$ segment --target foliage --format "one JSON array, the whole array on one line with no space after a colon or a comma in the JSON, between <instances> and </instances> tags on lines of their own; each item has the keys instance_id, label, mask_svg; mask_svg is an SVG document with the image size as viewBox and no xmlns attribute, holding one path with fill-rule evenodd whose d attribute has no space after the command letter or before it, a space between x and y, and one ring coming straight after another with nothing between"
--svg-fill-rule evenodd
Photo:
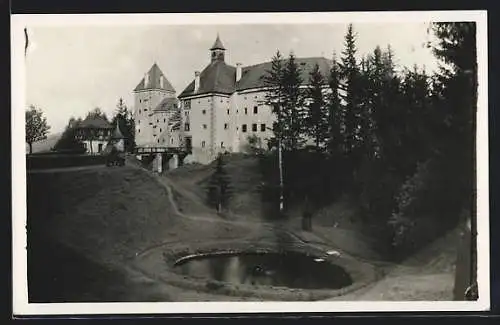
<instances>
[{"instance_id":1,"label":"foliage","mask_svg":"<svg viewBox=\"0 0 500 325\"><path fill-rule=\"evenodd\" d=\"M81 118L76 119L73 117L71 117L64 131L59 139L56 143L53 149L56 151L68 151L77 153L81 153L85 152L85 148L82 142L76 138L76 126L83 121Z\"/></svg>"},{"instance_id":2,"label":"foliage","mask_svg":"<svg viewBox=\"0 0 500 325\"><path fill-rule=\"evenodd\" d=\"M216 208L218 213L222 212L222 209L227 208L229 204L230 200L232 196L232 189L231 184L230 177L226 169L226 165L222 154L219 154L216 163L215 169L212 175L211 175L207 189L207 200L210 205Z\"/></svg>"},{"instance_id":3,"label":"foliage","mask_svg":"<svg viewBox=\"0 0 500 325\"><path fill-rule=\"evenodd\" d=\"M264 150L262 146L262 142L261 138L260 138L254 134L247 136L247 145L246 152L250 153L251 154L261 154Z\"/></svg>"},{"instance_id":4,"label":"foliage","mask_svg":"<svg viewBox=\"0 0 500 325\"><path fill-rule=\"evenodd\" d=\"M320 71L319 65L317 63L314 68L310 73L309 82L309 86L306 93L308 104L305 119L306 133L310 138L314 140L315 146L317 151L320 152L328 138L329 133L328 122L328 108L324 92L326 82Z\"/></svg>"},{"instance_id":5,"label":"foliage","mask_svg":"<svg viewBox=\"0 0 500 325\"><path fill-rule=\"evenodd\" d=\"M47 139L47 134L50 129L50 127L47 123L46 117L43 116L43 112L41 109L37 109L34 105L30 105L29 109L26 110L25 115L25 140L29 147L29 153L32 154L32 147L33 143L39 141Z\"/></svg>"},{"instance_id":6,"label":"foliage","mask_svg":"<svg viewBox=\"0 0 500 325\"><path fill-rule=\"evenodd\" d=\"M462 210L474 212L475 144L474 140L477 93L477 71L474 23L435 23L430 30L439 38L436 44L430 45L435 55L443 64L439 72L431 75L418 66L396 70L395 55L390 45L383 49L378 45L370 54L357 59L356 36L352 24L348 26L340 62L335 57L327 81L316 66L310 74L309 86L305 93L297 86L302 82L293 54L286 61L278 53L273 59L273 68L267 75L268 89L267 104L273 105L278 120L273 129L276 137L271 143L276 144L276 138L283 140L283 158L285 205L298 204L307 199L315 207L327 204L342 194L346 194L361 207L367 221L384 229L396 247L417 247L456 223ZM277 152L272 152L261 158L263 173L270 195L279 183L277 179ZM304 146L305 137L314 140L314 151ZM328 85L328 92L321 91L323 83Z\"/></svg>"},{"instance_id":7,"label":"foliage","mask_svg":"<svg viewBox=\"0 0 500 325\"><path fill-rule=\"evenodd\" d=\"M122 98L120 98L117 104L117 108L113 117L111 121L111 125L115 128L118 122L120 130L125 138L124 140L125 146L125 150L128 152L133 152L135 148L135 121L132 112L128 108Z\"/></svg>"}]
</instances>

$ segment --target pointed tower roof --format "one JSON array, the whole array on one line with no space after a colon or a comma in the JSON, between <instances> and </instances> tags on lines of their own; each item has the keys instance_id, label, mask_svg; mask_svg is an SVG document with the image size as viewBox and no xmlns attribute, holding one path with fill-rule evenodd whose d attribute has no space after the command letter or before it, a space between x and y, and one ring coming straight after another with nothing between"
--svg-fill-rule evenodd
<instances>
[{"instance_id":1,"label":"pointed tower roof","mask_svg":"<svg viewBox=\"0 0 500 325\"><path fill-rule=\"evenodd\" d=\"M219 34L217 34L217 37L213 45L210 49L211 50L219 49L224 50L226 50L222 43L220 39Z\"/></svg>"},{"instance_id":2,"label":"pointed tower roof","mask_svg":"<svg viewBox=\"0 0 500 325\"><path fill-rule=\"evenodd\" d=\"M114 139L123 139L125 138L122 133L120 129L118 121L117 120L116 126L114 130L111 138Z\"/></svg>"},{"instance_id":3,"label":"pointed tower roof","mask_svg":"<svg viewBox=\"0 0 500 325\"><path fill-rule=\"evenodd\" d=\"M174 88L165 76L158 66L156 61L147 73L148 78L148 82L147 84L144 76L134 90L135 91L150 89L161 89L173 92L175 92Z\"/></svg>"}]
</instances>

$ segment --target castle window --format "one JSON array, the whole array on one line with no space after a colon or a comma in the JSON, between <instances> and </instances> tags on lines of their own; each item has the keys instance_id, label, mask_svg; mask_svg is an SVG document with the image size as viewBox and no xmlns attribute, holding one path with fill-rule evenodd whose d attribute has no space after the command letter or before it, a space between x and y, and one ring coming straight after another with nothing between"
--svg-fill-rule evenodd
<instances>
[{"instance_id":1,"label":"castle window","mask_svg":"<svg viewBox=\"0 0 500 325\"><path fill-rule=\"evenodd\" d=\"M201 144L202 148L206 147L205 146L205 141L202 141Z\"/></svg>"},{"instance_id":2,"label":"castle window","mask_svg":"<svg viewBox=\"0 0 500 325\"><path fill-rule=\"evenodd\" d=\"M141 111L139 108L139 113L140 115Z\"/></svg>"},{"instance_id":3,"label":"castle window","mask_svg":"<svg viewBox=\"0 0 500 325\"><path fill-rule=\"evenodd\" d=\"M140 129L136 130L139 132L137 133L140 133Z\"/></svg>"},{"instance_id":4,"label":"castle window","mask_svg":"<svg viewBox=\"0 0 500 325\"><path fill-rule=\"evenodd\" d=\"M186 100L185 102L184 100L184 107L185 109L189 109L191 108L191 104L190 100Z\"/></svg>"},{"instance_id":5,"label":"castle window","mask_svg":"<svg viewBox=\"0 0 500 325\"><path fill-rule=\"evenodd\" d=\"M224 142L221 142L221 148L224 148Z\"/></svg>"},{"instance_id":6,"label":"castle window","mask_svg":"<svg viewBox=\"0 0 500 325\"><path fill-rule=\"evenodd\" d=\"M244 124L242 126L242 132L245 132L243 133L247 132L247 126L248 125Z\"/></svg>"},{"instance_id":7,"label":"castle window","mask_svg":"<svg viewBox=\"0 0 500 325\"><path fill-rule=\"evenodd\" d=\"M205 124L203 124L203 129L207 129L207 125Z\"/></svg>"},{"instance_id":8,"label":"castle window","mask_svg":"<svg viewBox=\"0 0 500 325\"><path fill-rule=\"evenodd\" d=\"M139 121L138 119L137 124L140 125L140 120Z\"/></svg>"},{"instance_id":9,"label":"castle window","mask_svg":"<svg viewBox=\"0 0 500 325\"><path fill-rule=\"evenodd\" d=\"M189 131L190 129L190 124L189 123L185 123L184 127L185 131Z\"/></svg>"},{"instance_id":10,"label":"castle window","mask_svg":"<svg viewBox=\"0 0 500 325\"><path fill-rule=\"evenodd\" d=\"M224 129L226 129L227 131L228 127L228 123L225 123L224 125Z\"/></svg>"},{"instance_id":11,"label":"castle window","mask_svg":"<svg viewBox=\"0 0 500 325\"><path fill-rule=\"evenodd\" d=\"M159 119L157 119L157 123L159 123Z\"/></svg>"},{"instance_id":12,"label":"castle window","mask_svg":"<svg viewBox=\"0 0 500 325\"><path fill-rule=\"evenodd\" d=\"M244 96L244 100L247 100L247 98L248 97Z\"/></svg>"},{"instance_id":13,"label":"castle window","mask_svg":"<svg viewBox=\"0 0 500 325\"><path fill-rule=\"evenodd\" d=\"M248 109L246 108L244 108L245 115L249 114L248 113Z\"/></svg>"},{"instance_id":14,"label":"castle window","mask_svg":"<svg viewBox=\"0 0 500 325\"><path fill-rule=\"evenodd\" d=\"M144 111L145 112L149 110L145 108Z\"/></svg>"},{"instance_id":15,"label":"castle window","mask_svg":"<svg viewBox=\"0 0 500 325\"><path fill-rule=\"evenodd\" d=\"M261 124L261 132L265 132L266 130L266 125L265 124Z\"/></svg>"},{"instance_id":16,"label":"castle window","mask_svg":"<svg viewBox=\"0 0 500 325\"><path fill-rule=\"evenodd\" d=\"M160 139L159 140L158 138L157 143L160 143Z\"/></svg>"},{"instance_id":17,"label":"castle window","mask_svg":"<svg viewBox=\"0 0 500 325\"><path fill-rule=\"evenodd\" d=\"M166 122L166 118L164 118L164 124Z\"/></svg>"},{"instance_id":18,"label":"castle window","mask_svg":"<svg viewBox=\"0 0 500 325\"><path fill-rule=\"evenodd\" d=\"M161 134L162 130L160 127L160 132Z\"/></svg>"},{"instance_id":19,"label":"castle window","mask_svg":"<svg viewBox=\"0 0 500 325\"><path fill-rule=\"evenodd\" d=\"M230 115L230 111L231 110L227 109L227 115Z\"/></svg>"},{"instance_id":20,"label":"castle window","mask_svg":"<svg viewBox=\"0 0 500 325\"><path fill-rule=\"evenodd\" d=\"M204 114L206 114L206 110L202 110L202 114L206 115Z\"/></svg>"},{"instance_id":21,"label":"castle window","mask_svg":"<svg viewBox=\"0 0 500 325\"><path fill-rule=\"evenodd\" d=\"M254 106L253 111L254 114L257 114L258 112L258 107L256 106Z\"/></svg>"},{"instance_id":22,"label":"castle window","mask_svg":"<svg viewBox=\"0 0 500 325\"><path fill-rule=\"evenodd\" d=\"M257 124L252 124L252 131L255 132L257 131Z\"/></svg>"},{"instance_id":23,"label":"castle window","mask_svg":"<svg viewBox=\"0 0 500 325\"><path fill-rule=\"evenodd\" d=\"M142 100L140 98L139 102L142 103Z\"/></svg>"},{"instance_id":24,"label":"castle window","mask_svg":"<svg viewBox=\"0 0 500 325\"><path fill-rule=\"evenodd\" d=\"M222 98L220 102L223 103L223 99Z\"/></svg>"}]
</instances>

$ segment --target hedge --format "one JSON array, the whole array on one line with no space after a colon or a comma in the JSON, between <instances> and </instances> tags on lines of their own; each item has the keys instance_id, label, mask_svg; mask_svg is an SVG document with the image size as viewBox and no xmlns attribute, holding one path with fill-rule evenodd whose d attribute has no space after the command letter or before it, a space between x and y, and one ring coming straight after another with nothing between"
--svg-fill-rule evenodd
<instances>
[{"instance_id":1,"label":"hedge","mask_svg":"<svg viewBox=\"0 0 500 325\"><path fill-rule=\"evenodd\" d=\"M105 164L106 158L104 155L86 155L64 154L49 154L45 155L26 155L26 165L27 169L46 169L55 168L74 167Z\"/></svg>"}]
</instances>

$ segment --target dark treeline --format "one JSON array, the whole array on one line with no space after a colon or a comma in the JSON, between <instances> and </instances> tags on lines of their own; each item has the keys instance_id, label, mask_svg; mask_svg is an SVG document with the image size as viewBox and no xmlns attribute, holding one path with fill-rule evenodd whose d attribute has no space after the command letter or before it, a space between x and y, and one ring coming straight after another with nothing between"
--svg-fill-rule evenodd
<instances>
[{"instance_id":1,"label":"dark treeline","mask_svg":"<svg viewBox=\"0 0 500 325\"><path fill-rule=\"evenodd\" d=\"M416 248L415 236L425 241L456 224L462 216L475 214L474 199L475 114L477 103L477 71L474 23L434 23L429 30L437 39L436 44L428 44L441 64L440 71L431 75L419 67L396 69L395 54L389 45L385 48L377 47L369 54L357 61L356 35L351 24L345 36L344 49L338 59L335 54L329 76L322 75L317 65L310 74L307 88L299 87L302 83L300 69L293 55L285 58L278 52L272 59L272 68L264 79L269 89L265 103L271 105L277 118L273 126L275 136L270 142L270 146L276 148L279 139L283 150L285 208L306 201L318 209L342 197L348 197L362 210L362 218L367 224L380 225L383 231L380 235L390 247ZM267 155L262 155L262 166L267 186L264 197L276 197L272 192L278 185L276 150Z\"/></svg>"}]
</instances>

